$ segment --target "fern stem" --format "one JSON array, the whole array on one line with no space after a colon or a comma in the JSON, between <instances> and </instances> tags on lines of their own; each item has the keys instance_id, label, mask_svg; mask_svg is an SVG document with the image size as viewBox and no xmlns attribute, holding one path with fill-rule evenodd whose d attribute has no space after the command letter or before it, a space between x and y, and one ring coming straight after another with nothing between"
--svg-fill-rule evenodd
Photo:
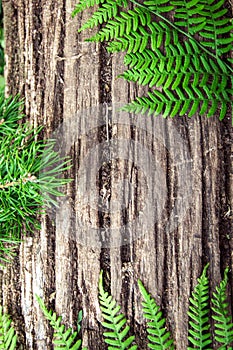
<instances>
[{"instance_id":1,"label":"fern stem","mask_svg":"<svg viewBox=\"0 0 233 350\"><path fill-rule=\"evenodd\" d=\"M196 44L204 51L210 56L211 56L216 59L219 60L219 59L215 54L211 52L200 44L198 41L186 32L181 29L171 22L169 20L159 13L153 10L149 9L144 5L139 3L135 0L129 0L136 5L145 9L148 11L149 11L160 18L165 22L182 34L191 40L195 41ZM226 63L224 63L224 64L231 73L233 73L233 68L231 67Z\"/></svg>"}]
</instances>

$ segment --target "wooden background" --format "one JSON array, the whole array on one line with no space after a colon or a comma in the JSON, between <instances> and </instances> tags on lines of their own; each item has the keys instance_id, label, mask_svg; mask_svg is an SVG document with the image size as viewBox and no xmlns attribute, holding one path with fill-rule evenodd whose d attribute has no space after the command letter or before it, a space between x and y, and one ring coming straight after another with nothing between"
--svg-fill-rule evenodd
<instances>
[{"instance_id":1,"label":"wooden background","mask_svg":"<svg viewBox=\"0 0 233 350\"><path fill-rule=\"evenodd\" d=\"M146 349L141 339L145 336L137 280L141 279L163 309L179 350L187 348L187 317L188 297L204 265L210 261L209 274L212 288L219 281L224 268L228 265L232 268L232 206L233 202L232 143L232 131L230 114L221 124L216 116L208 120L197 115L192 119L182 118L173 120L151 117L133 116L118 112L117 108L144 90L117 78L124 68L122 54L108 55L103 45L83 42L89 33L78 34L77 30L91 12L90 10L72 20L71 13L75 5L75 0L3 0L5 20L7 94L19 93L25 97L25 112L31 123L45 126L44 137L57 137L60 150L71 157L73 166L66 176L74 179L65 189L66 198L60 200L58 211L53 208L42 219L41 231L25 239L12 265L1 271L0 285L2 304L12 317L22 343L21 349L51 349L51 332L38 307L34 294L40 295L48 305L62 315L67 325L74 325L79 308L84 310L83 329L83 344L94 350L104 349L97 295L98 280L100 269L104 270L106 287L116 298L129 318L140 349ZM232 296L232 277L230 273L229 295Z\"/></svg>"}]
</instances>

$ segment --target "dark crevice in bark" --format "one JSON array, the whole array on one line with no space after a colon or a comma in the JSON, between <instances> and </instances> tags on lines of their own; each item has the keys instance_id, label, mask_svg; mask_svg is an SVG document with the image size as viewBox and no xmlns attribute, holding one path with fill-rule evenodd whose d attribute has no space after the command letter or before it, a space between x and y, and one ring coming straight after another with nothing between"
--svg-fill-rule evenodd
<instances>
[{"instance_id":1,"label":"dark crevice in bark","mask_svg":"<svg viewBox=\"0 0 233 350\"><path fill-rule=\"evenodd\" d=\"M74 210L75 206L76 195L77 183L77 179L76 175L78 174L78 167L79 169L78 161L80 153L80 151L79 144L81 148L81 140L79 139L77 143L73 143L75 144L71 147L68 159L71 159L71 165L72 165L71 169L68 169L65 174L65 178L69 178L73 180L68 185L69 198L71 199L72 203L72 210ZM75 212L73 212L72 218L76 217L75 216ZM75 226L71 226L74 227L75 229Z\"/></svg>"},{"instance_id":2,"label":"dark crevice in bark","mask_svg":"<svg viewBox=\"0 0 233 350\"><path fill-rule=\"evenodd\" d=\"M100 269L104 271L105 272L103 275L103 281L104 287L107 292L111 294L111 263L110 259L109 248L103 248L101 249L100 260Z\"/></svg>"},{"instance_id":3,"label":"dark crevice in bark","mask_svg":"<svg viewBox=\"0 0 233 350\"><path fill-rule=\"evenodd\" d=\"M20 68L22 64L24 67L24 61L23 64L20 55L20 44L18 34L18 29L19 25L18 20L19 13L17 4L12 3L11 1L6 1L8 2L3 2L4 20L4 24L5 48L5 53L8 57L8 67L4 67L7 69L6 84L6 95L15 95L19 93L22 94L22 91L20 91ZM13 69L9 69L9 67L13 67Z\"/></svg>"},{"instance_id":4,"label":"dark crevice in bark","mask_svg":"<svg viewBox=\"0 0 233 350\"><path fill-rule=\"evenodd\" d=\"M33 42L32 40L33 46L33 62L35 70L35 85L38 86L39 81L41 77L42 72L41 71L41 64L44 60L42 55L43 49L42 44L43 46L43 41L42 30L43 26L42 17L43 10L42 12L41 2L32 2L32 22L33 20L32 36Z\"/></svg>"},{"instance_id":5,"label":"dark crevice in bark","mask_svg":"<svg viewBox=\"0 0 233 350\"><path fill-rule=\"evenodd\" d=\"M169 232L168 223L169 220L166 220L164 226L163 224L164 246L164 260L163 264L164 268L163 273L163 287L162 285L163 292L161 300L161 303L164 307L167 303L168 299L167 291L169 290L169 283L167 275L168 277L169 268L171 264L172 263L167 260L171 258L170 257L168 252L170 248L169 247L168 240L170 239L168 236ZM169 218L172 209L171 204L171 194L172 190L171 185L170 171L171 161L169 153L169 146L167 142L165 151L166 157L164 161L165 165L166 173L166 183L167 187L166 198L165 206L166 218ZM168 143L169 137L169 131L166 125L165 132L165 138Z\"/></svg>"},{"instance_id":6,"label":"dark crevice in bark","mask_svg":"<svg viewBox=\"0 0 233 350\"><path fill-rule=\"evenodd\" d=\"M233 168L232 157L232 149L233 133L233 129L231 125L231 120L227 121L224 120L221 125L222 144L221 149L222 171L222 180L220 184L222 187L221 193L222 193L221 203L222 213L222 220L221 222L222 226L222 230L229 234L232 232L233 224L233 209L231 206L232 197L231 199L232 181Z\"/></svg>"},{"instance_id":7,"label":"dark crevice in bark","mask_svg":"<svg viewBox=\"0 0 233 350\"><path fill-rule=\"evenodd\" d=\"M112 100L111 90L112 76L112 59L111 54L107 52L106 48L107 44L102 44L100 48L100 54L99 52L100 57L99 78L100 89L99 93L99 97L100 103L104 103L111 104Z\"/></svg>"},{"instance_id":8,"label":"dark crevice in bark","mask_svg":"<svg viewBox=\"0 0 233 350\"><path fill-rule=\"evenodd\" d=\"M120 250L121 261L122 267L122 271L124 271L122 274L122 278L121 297L121 305L126 314L128 309L131 295L130 294L130 278L129 273L127 267L127 263L131 262L130 249L131 249L129 244L125 245L121 245ZM129 236L132 233L128 232Z\"/></svg>"},{"instance_id":9,"label":"dark crevice in bark","mask_svg":"<svg viewBox=\"0 0 233 350\"><path fill-rule=\"evenodd\" d=\"M43 12L43 6L41 2L37 1L32 3L32 20L33 26L31 35L33 40L32 39L33 51L32 55L33 62L30 64L33 64L33 68L34 72L36 93L34 97L35 101L33 102L38 104L38 99L40 102L40 106L38 106L40 111L41 119L44 113L44 109L45 101L44 101L46 85L46 68L44 63L45 61L45 50L43 40L44 39L43 34L43 22L42 18ZM26 86L26 90L33 92L34 87ZM42 131L40 137L43 138L44 136L44 131ZM30 104L32 101L28 101Z\"/></svg>"},{"instance_id":10,"label":"dark crevice in bark","mask_svg":"<svg viewBox=\"0 0 233 350\"><path fill-rule=\"evenodd\" d=\"M8 277L9 279L8 284L14 293L9 296L6 305L6 313L10 315L12 320L18 320L14 324L18 337L18 342L25 345L26 338L24 317L22 313L22 309L21 304L22 303L21 296L21 287L22 289L20 278L20 265L19 248L15 250L16 255L13 261L13 265L8 267L7 268L9 272Z\"/></svg>"},{"instance_id":11,"label":"dark crevice in bark","mask_svg":"<svg viewBox=\"0 0 233 350\"><path fill-rule=\"evenodd\" d=\"M56 77L54 87L54 111L53 130L54 130L61 125L63 118L63 114L64 94L64 61L60 62L58 60L56 67L56 72L57 70Z\"/></svg>"},{"instance_id":12,"label":"dark crevice in bark","mask_svg":"<svg viewBox=\"0 0 233 350\"><path fill-rule=\"evenodd\" d=\"M70 311L72 314L73 327L76 329L77 327L76 321L78 318L78 313L82 308L82 302L80 294L79 296L78 283L78 252L77 245L74 238L69 243L70 252L71 256L71 269L70 273L72 276L71 281L70 292L71 290L70 301L71 306L70 307ZM72 222L72 223L71 227L74 228L75 222ZM75 232L72 234L75 235Z\"/></svg>"},{"instance_id":13,"label":"dark crevice in bark","mask_svg":"<svg viewBox=\"0 0 233 350\"><path fill-rule=\"evenodd\" d=\"M208 263L210 262L210 254L208 242L208 232L209 228L208 217L208 209L207 207L208 205L206 201L207 195L206 179L205 175L207 166L205 156L205 128L202 123L200 118L199 117L200 129L200 133L201 137L200 141L201 145L201 154L202 164L201 171L202 187L201 191L202 195L202 265L203 267Z\"/></svg>"},{"instance_id":14,"label":"dark crevice in bark","mask_svg":"<svg viewBox=\"0 0 233 350\"><path fill-rule=\"evenodd\" d=\"M62 123L63 119L63 115L64 93L64 71L65 61L63 60L59 60L59 57L64 57L64 46L66 33L65 28L65 10L66 12L65 5L65 0L63 0L63 7L62 9L60 23L61 27L61 31L59 39L59 43L58 58L56 66L56 77L54 87L54 123L53 128L55 129Z\"/></svg>"},{"instance_id":15,"label":"dark crevice in bark","mask_svg":"<svg viewBox=\"0 0 233 350\"><path fill-rule=\"evenodd\" d=\"M78 171L77 169L78 165L77 162L78 158L78 154L81 150L77 147L77 143L75 143L71 149L72 168L68 171L67 178L72 178L73 180L69 185L69 199L70 201L72 214L71 215L70 230L73 230L70 233L69 249L71 256L71 276L72 274L71 283L71 300L72 308L71 306L72 314L72 319L77 320L78 313L81 308L82 310L82 298L78 286L78 262L79 252L78 248L79 244L77 234L78 236L78 232L76 226L75 204L76 194L76 175Z\"/></svg>"},{"instance_id":16,"label":"dark crevice in bark","mask_svg":"<svg viewBox=\"0 0 233 350\"><path fill-rule=\"evenodd\" d=\"M36 337L36 333L34 329L34 327L32 330L33 344L32 343L33 350L38 350L38 347L35 339L36 339L35 335Z\"/></svg>"},{"instance_id":17,"label":"dark crevice in bark","mask_svg":"<svg viewBox=\"0 0 233 350\"><path fill-rule=\"evenodd\" d=\"M181 284L180 282L181 276L183 272L181 268L180 267L180 259L179 248L180 250L179 244L178 233L176 228L173 233L174 235L174 243L175 261L175 268L176 272L177 282L178 298L180 297L180 293L178 293L182 290L180 290Z\"/></svg>"},{"instance_id":18,"label":"dark crevice in bark","mask_svg":"<svg viewBox=\"0 0 233 350\"><path fill-rule=\"evenodd\" d=\"M53 219L48 216L46 216L47 237L48 241L47 245L48 249L47 254L48 258L47 265L47 276L45 284L43 287L44 294L49 297L49 299L48 308L55 309L55 297L53 298L50 297L55 294L54 293L56 289L56 281L55 266L56 260L55 262L56 241L56 236L55 223Z\"/></svg>"},{"instance_id":19,"label":"dark crevice in bark","mask_svg":"<svg viewBox=\"0 0 233 350\"><path fill-rule=\"evenodd\" d=\"M99 190L100 208L98 213L99 225L99 230L102 242L102 248L100 258L100 267L107 272L104 276L104 280L107 290L110 291L110 282L111 278L110 269L110 253L109 248L112 232L110 212L111 188L111 184L112 162L110 146L109 142L112 137L112 131L111 108L109 111L108 106L111 106L112 99L111 94L112 68L112 61L111 56L106 49L106 45L102 44L100 48L99 87L99 100L103 109L102 115L100 117L102 118L101 123L103 127L99 129L99 143L103 143L101 158L101 167L99 170L98 186Z\"/></svg>"},{"instance_id":20,"label":"dark crevice in bark","mask_svg":"<svg viewBox=\"0 0 233 350\"><path fill-rule=\"evenodd\" d=\"M221 217L219 231L220 229L220 249L221 273L223 277L224 270L227 266L232 267L233 263L232 259L233 243L232 233L233 231L233 198L231 198L232 190L233 167L232 158L233 154L232 151L233 131L231 118L222 121L220 128L222 140L221 156L222 162L222 166L221 173L222 179L220 179L220 191L221 195L220 199ZM231 307L231 313L233 316L233 303L231 302L233 293L233 278L232 271L231 268L228 275L229 281L229 286L228 290L229 296L228 300Z\"/></svg>"}]
</instances>

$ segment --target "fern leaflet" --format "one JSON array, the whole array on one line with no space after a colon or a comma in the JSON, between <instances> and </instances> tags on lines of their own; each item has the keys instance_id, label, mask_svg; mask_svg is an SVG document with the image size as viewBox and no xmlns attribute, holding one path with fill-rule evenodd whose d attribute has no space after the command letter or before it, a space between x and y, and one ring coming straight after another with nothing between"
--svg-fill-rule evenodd
<instances>
[{"instance_id":1,"label":"fern leaflet","mask_svg":"<svg viewBox=\"0 0 233 350\"><path fill-rule=\"evenodd\" d=\"M166 54L162 53L159 49L149 50L151 49L146 49L141 52L126 54L124 60L125 65L129 65L130 67L142 72L147 68L151 69L156 75L159 70L160 73L167 72L182 73L191 72L195 74L204 73L208 73L214 76L215 74L219 75L224 74L227 80L229 79L224 66L217 65L213 60L208 58L206 54L201 55L199 50L195 45L195 43L190 41L191 42L185 42L185 47L183 47L178 42L176 46L170 44L170 45L166 47Z\"/></svg>"},{"instance_id":2,"label":"fern leaflet","mask_svg":"<svg viewBox=\"0 0 233 350\"><path fill-rule=\"evenodd\" d=\"M150 1L145 1L144 0L143 5L148 8L148 10L152 11L156 11L158 13L163 13L171 11L175 8L174 7L169 0L158 0L160 1L148 0Z\"/></svg>"},{"instance_id":3,"label":"fern leaflet","mask_svg":"<svg viewBox=\"0 0 233 350\"><path fill-rule=\"evenodd\" d=\"M16 349L17 337L17 336L14 329L11 325L12 320L11 322L9 315L3 313L3 309L1 305L0 308L0 349L8 350L12 350Z\"/></svg>"},{"instance_id":4,"label":"fern leaflet","mask_svg":"<svg viewBox=\"0 0 233 350\"><path fill-rule=\"evenodd\" d=\"M126 338L131 327L125 325L127 321L123 313L119 313L121 307L116 305L116 301L108 293L104 291L103 284L103 271L101 271L99 282L99 296L100 308L102 312L102 315L105 321L101 324L110 331L102 333L104 334L106 344L110 345L107 350L115 350L119 349L124 350L124 349L131 350L136 350L138 345L131 345L134 341L135 337L134 336L130 336Z\"/></svg>"},{"instance_id":5,"label":"fern leaflet","mask_svg":"<svg viewBox=\"0 0 233 350\"><path fill-rule=\"evenodd\" d=\"M229 313L228 309L229 305L226 300L227 298L227 290L228 276L229 268L226 268L224 272L224 279L220 283L220 285L216 287L216 291L213 295L212 302L212 309L214 312L213 318L215 322L214 323L215 328L214 332L216 341L222 344L221 350L226 348L224 347L231 345L233 342L233 326L232 319Z\"/></svg>"},{"instance_id":6,"label":"fern leaflet","mask_svg":"<svg viewBox=\"0 0 233 350\"><path fill-rule=\"evenodd\" d=\"M62 323L61 325L62 318L61 316L57 316L56 313L48 310L42 300L39 296L36 296L36 297L41 309L43 312L46 318L50 321L50 325L51 325L54 331L53 339L54 349L57 350L65 349L68 350L76 350L80 349L82 343L81 339L77 339L78 337L78 332L74 331L70 328L66 329L64 325ZM80 316L81 314L79 312L78 326L80 323ZM83 350L87 350L87 348L83 348Z\"/></svg>"},{"instance_id":7,"label":"fern leaflet","mask_svg":"<svg viewBox=\"0 0 233 350\"><path fill-rule=\"evenodd\" d=\"M127 51L128 54L132 52L135 53L139 52L141 53L149 47L151 47L152 51L155 51L159 48L165 45L165 47L173 43L176 45L178 42L178 34L176 31L172 30L165 24L161 22L162 23L154 23L148 24L148 29L149 27L151 33L147 33L149 32L142 26L137 27L137 31L131 30L129 34L125 34L121 37L117 37L114 41L110 42L107 48L108 52Z\"/></svg>"},{"instance_id":8,"label":"fern leaflet","mask_svg":"<svg viewBox=\"0 0 233 350\"><path fill-rule=\"evenodd\" d=\"M72 13L72 17L76 16L77 14L90 7L93 7L94 5L98 5L102 4L106 2L106 0L80 0L79 3L79 5L78 3Z\"/></svg>"},{"instance_id":9,"label":"fern leaflet","mask_svg":"<svg viewBox=\"0 0 233 350\"><path fill-rule=\"evenodd\" d=\"M127 1L125 0L116 0L118 1L112 0L107 0L106 2L102 4L102 7L101 7L93 14L91 18L86 21L78 31L80 32L89 28L92 28L107 21L117 16L119 9L119 7L127 7ZM75 15L74 11L72 15Z\"/></svg>"},{"instance_id":10,"label":"fern leaflet","mask_svg":"<svg viewBox=\"0 0 233 350\"><path fill-rule=\"evenodd\" d=\"M155 90L152 92L148 92L148 97L137 97L136 100L123 107L122 106L122 110L132 113L147 113L157 115L161 114L165 117L169 116L172 117L178 115L182 116L186 114L190 117L194 115L198 110L198 108L201 104L200 115L202 115L207 112L208 112L207 116L212 116L216 112L219 105L221 105L220 118L221 120L223 118L226 112L227 106L225 101L223 101L224 96L220 99L214 97L214 91L212 94L206 87L205 90L209 96L206 98L202 98L200 90L198 88L194 89L197 96L195 96L192 90L188 88L186 90L188 97L184 95L183 91L177 87L176 91L177 97L172 91L164 89L162 94L159 90ZM198 93L200 95L198 98Z\"/></svg>"},{"instance_id":11,"label":"fern leaflet","mask_svg":"<svg viewBox=\"0 0 233 350\"><path fill-rule=\"evenodd\" d=\"M132 31L137 33L138 27L142 30L140 24L143 26L150 23L151 17L149 13L142 8L136 8L133 10L128 10L128 12L122 12L117 16L115 16L113 20L109 20L104 28L99 31L96 35L88 39L87 41L98 41L102 42L105 40L107 41L111 39L123 37L130 34Z\"/></svg>"},{"instance_id":12,"label":"fern leaflet","mask_svg":"<svg viewBox=\"0 0 233 350\"><path fill-rule=\"evenodd\" d=\"M171 4L175 6L175 12L174 17L175 19L174 24L177 26L186 28L188 33L192 35L198 32L204 28L206 23L206 18L205 16L201 16L201 11L203 10L204 6L204 5L200 3L200 0L194 0L188 1L176 0L171 2Z\"/></svg>"},{"instance_id":13,"label":"fern leaflet","mask_svg":"<svg viewBox=\"0 0 233 350\"><path fill-rule=\"evenodd\" d=\"M159 307L154 300L147 291L139 279L138 284L139 288L144 299L144 302L142 302L143 310L143 314L144 318L148 320L148 324L147 329L149 343L148 344L149 349L158 349L162 350L169 349L171 350L174 349L173 341L170 337L170 332L167 331L165 325L166 320L162 317L162 313Z\"/></svg>"},{"instance_id":14,"label":"fern leaflet","mask_svg":"<svg viewBox=\"0 0 233 350\"><path fill-rule=\"evenodd\" d=\"M189 308L188 315L190 319L189 324L189 334L188 338L190 342L195 347L188 347L188 350L192 350L196 348L201 349L212 349L209 347L211 343L211 336L209 331L210 327L209 317L208 315L210 310L209 305L209 281L206 275L209 264L207 264L203 270L202 274L200 278L198 278L198 283L193 292L192 293L192 297L189 298L190 304Z\"/></svg>"},{"instance_id":15,"label":"fern leaflet","mask_svg":"<svg viewBox=\"0 0 233 350\"><path fill-rule=\"evenodd\" d=\"M102 29L86 41L108 42L107 51L112 52L126 51L125 64L130 64L134 69L127 70L119 76L129 81L137 82L138 84L147 85L151 88L163 88L158 91L149 91L148 96L140 97L123 108L128 112L161 114L165 117L186 114L190 117L198 112L209 117L219 111L219 117L221 121L226 114L228 106L232 105L232 67L222 59L222 55L228 52L232 46L233 37L232 32L233 27L229 19L221 17L228 11L218 9L223 5L223 0L218 0L218 3L213 5L213 0L173 0L170 4L169 0L145 1L141 4L134 0L128 1L136 5L133 10L120 11L118 7L123 4L126 8L127 1L120 1L112 4L112 0L107 1L80 30L92 27L102 23ZM175 21L173 23L163 16L163 13L174 10ZM200 42L195 39L196 32L205 39ZM179 32L188 38L182 43L179 38ZM154 15L158 17L159 21L154 21Z\"/></svg>"},{"instance_id":16,"label":"fern leaflet","mask_svg":"<svg viewBox=\"0 0 233 350\"><path fill-rule=\"evenodd\" d=\"M205 47L210 48L213 50L216 57L220 57L221 55L226 53L232 50L233 38L232 33L233 27L231 18L221 18L229 11L225 8L221 8L224 3L224 0L219 0L216 4L214 0L201 0L201 2L204 6L201 12L206 18L206 24L202 30L198 33L206 40L201 41L201 44Z\"/></svg>"}]
</instances>

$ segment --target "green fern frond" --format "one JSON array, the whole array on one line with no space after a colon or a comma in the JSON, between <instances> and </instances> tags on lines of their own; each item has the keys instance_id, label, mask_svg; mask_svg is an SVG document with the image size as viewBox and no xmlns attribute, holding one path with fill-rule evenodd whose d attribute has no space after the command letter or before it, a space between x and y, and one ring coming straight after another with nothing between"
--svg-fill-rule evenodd
<instances>
[{"instance_id":1,"label":"green fern frond","mask_svg":"<svg viewBox=\"0 0 233 350\"><path fill-rule=\"evenodd\" d=\"M130 112L143 113L147 112L157 114L161 113L164 117L179 115L181 116L188 112L189 118L200 109L200 115L205 115L210 116L216 113L218 106L220 110L219 119L222 120L226 113L227 107L232 100L233 89L227 87L231 85L231 76L226 73L225 66L218 65L210 58L205 54L201 54L194 41L187 42L184 47L180 44L166 46L166 55L156 48L155 50L146 49L142 52L130 53L125 56L124 63L133 68L126 71L118 76L130 81L136 82L141 85L147 85L151 88L156 87L162 87L163 98L159 92L148 93L149 97L138 98L122 109Z\"/></svg>"},{"instance_id":2,"label":"green fern frond","mask_svg":"<svg viewBox=\"0 0 233 350\"><path fill-rule=\"evenodd\" d=\"M144 286L140 280L138 280L138 285L142 295L144 299L144 302L142 302L143 310L143 315L146 320L148 320L147 325L148 341L149 339L148 347L151 349L163 350L167 349L171 350L174 349L173 341L170 337L170 332L167 331L165 326L166 320L162 317L162 313L159 307L154 300L147 291Z\"/></svg>"},{"instance_id":3,"label":"green fern frond","mask_svg":"<svg viewBox=\"0 0 233 350\"><path fill-rule=\"evenodd\" d=\"M208 315L210 310L209 303L209 281L207 275L207 269L209 265L208 263L204 268L201 276L198 280L198 284L197 285L192 293L192 297L189 298L190 304L189 308L188 315L190 319L189 324L189 334L188 338L190 342L194 347L188 347L188 350L192 350L197 348L201 350L202 349L210 349L211 343L211 336L209 331L210 327L209 317Z\"/></svg>"},{"instance_id":4,"label":"green fern frond","mask_svg":"<svg viewBox=\"0 0 233 350\"><path fill-rule=\"evenodd\" d=\"M227 105L232 99L233 91L227 89L228 80L228 76L221 74L217 74L213 75L209 73L195 72L182 72L176 73L164 70L164 67L160 70L162 60L159 68L153 67L153 70L149 68L141 69L142 68L128 70L119 76L129 81L134 81L141 85L147 85L151 88L156 87L162 87L163 96L159 91L148 92L148 97L138 98L123 108L129 112L144 113L148 110L139 108L148 105L148 109L156 114L162 113L165 117L170 115L172 117L176 115L183 115L187 112L189 117L196 113L200 106L200 115L206 114L210 117L220 106L221 110L219 118L222 119L226 113ZM185 60L185 64L188 64L189 60ZM186 91L186 96L182 91Z\"/></svg>"},{"instance_id":5,"label":"green fern frond","mask_svg":"<svg viewBox=\"0 0 233 350\"><path fill-rule=\"evenodd\" d=\"M214 326L215 340L222 344L221 349L225 349L228 346L233 344L233 326L232 319L229 313L229 305L227 301L227 290L228 276L229 268L226 268L224 272L224 278L216 288L216 292L213 293L213 297L211 300L213 305L212 309L215 313L211 316L214 320Z\"/></svg>"},{"instance_id":6,"label":"green fern frond","mask_svg":"<svg viewBox=\"0 0 233 350\"><path fill-rule=\"evenodd\" d=\"M3 313L3 309L1 305L0 308L0 349L8 350L12 350L16 349L17 337L17 336L14 329L11 325L12 320L11 322L9 315Z\"/></svg>"},{"instance_id":7,"label":"green fern frond","mask_svg":"<svg viewBox=\"0 0 233 350\"><path fill-rule=\"evenodd\" d=\"M102 315L105 321L101 325L110 331L103 333L105 339L105 343L109 345L107 350L115 350L119 349L124 350L124 349L131 350L136 350L138 345L131 345L134 341L135 337L134 336L130 336L126 338L129 332L130 328L129 326L126 326L127 321L123 313L119 313L121 307L116 305L116 301L104 290L103 285L103 271L101 271L99 281L99 296L100 308L102 312Z\"/></svg>"},{"instance_id":8,"label":"green fern frond","mask_svg":"<svg viewBox=\"0 0 233 350\"><path fill-rule=\"evenodd\" d=\"M118 12L120 7L127 7L127 3L128 4L126 0L107 0L91 17L86 21L78 31L79 32L80 32L87 29L92 28L110 20L114 17L117 17Z\"/></svg>"},{"instance_id":9,"label":"green fern frond","mask_svg":"<svg viewBox=\"0 0 233 350\"><path fill-rule=\"evenodd\" d=\"M112 52L127 51L128 55L130 52L134 53L138 52L141 53L150 46L154 52L159 48L164 45L166 47L172 43L177 44L178 40L178 36L177 32L172 30L165 24L161 23L154 23L148 26L153 33L152 36L143 26L139 26L137 31L131 31L130 34L126 34L122 37L118 37L107 46L107 51Z\"/></svg>"},{"instance_id":10,"label":"green fern frond","mask_svg":"<svg viewBox=\"0 0 233 350\"><path fill-rule=\"evenodd\" d=\"M209 57L214 57L219 65L224 68L222 69L227 73L233 74L232 64L231 59L228 58L224 63L221 59L221 55L231 50L232 50L233 33L232 32L232 18L227 18L219 19L220 22L216 25L223 26L230 23L227 29L221 28L221 31L227 30L228 36L224 35L223 41L232 43L227 46L229 48L226 50L217 50L217 46L215 45L216 50L208 50L211 46L209 43L202 45L202 43L207 41L206 39L200 42L196 40L190 32L182 30L179 26L176 25L158 12L155 7L152 6L146 7L144 2L143 4L139 3L135 0L129 0L134 4L142 8L147 9L154 15L160 18L163 22L167 24L176 31L185 36L190 40L195 41L200 48L202 49L202 53L207 53ZM207 11L213 10L208 4L208 0L200 0L200 4L204 4L203 10L200 10L203 17L208 15L211 19L213 15ZM217 28L212 34L214 37L214 42L219 43L219 39L217 33ZM203 26L203 33L206 29L208 33L209 27L207 24L207 20L204 21L205 25L200 25L200 29ZM212 24L214 28L215 23L213 19ZM195 28L198 29L198 23ZM206 37L207 39L208 34L207 32ZM215 0L209 0L213 2ZM198 18L196 17L194 14L194 18ZM193 20L197 22L197 19ZM149 1L152 3L154 1ZM227 63L230 62L230 65ZM219 0L224 1L225 0Z\"/></svg>"},{"instance_id":11,"label":"green fern frond","mask_svg":"<svg viewBox=\"0 0 233 350\"><path fill-rule=\"evenodd\" d=\"M166 55L157 48L153 50L146 49L141 52L126 54L124 58L124 64L129 66L141 72L148 68L156 73L157 71L162 72L184 73L188 72L195 73L203 73L216 74L218 75L225 74L227 81L229 78L225 71L225 66L218 65L210 58L205 54L201 55L201 53L198 48L193 41L186 41L184 47L179 43L176 44L176 46L170 44L170 45L166 47Z\"/></svg>"},{"instance_id":12,"label":"green fern frond","mask_svg":"<svg viewBox=\"0 0 233 350\"><path fill-rule=\"evenodd\" d=\"M119 76L127 80L151 87L159 87L163 94L157 91L149 92L148 96L140 97L123 108L126 111L139 113L161 114L165 117L186 114L190 117L199 111L201 115L211 116L219 111L219 120L223 119L232 103L232 97L233 93L231 59L223 60L221 55L231 50L233 37L232 31L233 27L229 20L221 17L227 13L219 8L223 5L223 0L216 0L219 2L213 5L213 0L174 0L170 3L168 0L146 1L139 3L135 0L125 1L124 5L131 3L135 5L133 10L120 11L117 6L123 2L117 3L107 0L84 26L80 30L92 27L98 24L103 25L99 32L87 40L98 42L108 41L107 51L112 52L126 52L124 63L131 68ZM174 23L167 19L163 14L174 9ZM205 39L199 43L194 36L197 33ZM185 40L181 43L179 33L186 36ZM160 21L155 20L156 16Z\"/></svg>"},{"instance_id":13,"label":"green fern frond","mask_svg":"<svg viewBox=\"0 0 233 350\"><path fill-rule=\"evenodd\" d=\"M100 42L112 40L106 49L110 52L126 51L129 53L143 52L145 49L150 47L154 51L158 48L172 44L176 45L178 42L178 35L177 31L170 28L166 23L160 22L156 23L151 21L151 17L148 11L143 8L135 8L134 10L130 10L126 13L121 11L120 16L115 17L114 20L109 20L105 27L98 32L99 33L86 40L89 41Z\"/></svg>"},{"instance_id":14,"label":"green fern frond","mask_svg":"<svg viewBox=\"0 0 233 350\"><path fill-rule=\"evenodd\" d=\"M149 85L149 87L158 87L162 86L164 90L170 89L172 92L178 88L186 89L188 88L193 90L193 95L196 93L198 97L205 99L205 93L200 89L204 86L209 87L209 91L215 91L220 100L220 94L226 90L227 82L227 77L224 75L214 75L207 73L202 73L194 72L196 73L182 72L178 73L168 72L165 71L161 72L157 69L152 70L148 68L142 71L134 69L128 70L119 76L127 80L136 82L141 85ZM230 100L230 96L228 100Z\"/></svg>"},{"instance_id":15,"label":"green fern frond","mask_svg":"<svg viewBox=\"0 0 233 350\"><path fill-rule=\"evenodd\" d=\"M201 10L201 14L206 17L206 24L202 30L198 33L205 39L200 42L205 47L212 49L216 57L223 56L221 55L227 53L232 50L233 38L232 33L233 27L231 18L223 18L223 16L227 14L228 10L226 8L222 8L223 4L224 4L224 0L219 0L216 4L215 0L200 0L200 3L204 5L203 9Z\"/></svg>"},{"instance_id":16,"label":"green fern frond","mask_svg":"<svg viewBox=\"0 0 233 350\"><path fill-rule=\"evenodd\" d=\"M106 0L79 0L79 2L76 6L72 13L72 17L74 17L79 13L83 11L88 8L93 7L93 6L102 4L106 2Z\"/></svg>"},{"instance_id":17,"label":"green fern frond","mask_svg":"<svg viewBox=\"0 0 233 350\"><path fill-rule=\"evenodd\" d=\"M223 119L226 113L227 107L227 103L224 98L225 96L221 99L216 98L214 92L210 92L205 86L205 91L208 95L207 98L203 98L202 93L198 88L192 89L186 88L186 92L189 97L185 96L183 91L179 88L176 89L177 97L173 91L167 89L162 92L155 90L152 92L148 92L148 97L138 97L133 101L121 108L121 109L130 113L145 113L157 115L161 114L165 117L175 117L176 115L183 116L186 114L190 117L197 113L200 107L199 115L203 115L207 113L207 117L211 117L217 110L219 106L220 112L219 118ZM194 93L197 95L196 97Z\"/></svg>"},{"instance_id":18,"label":"green fern frond","mask_svg":"<svg viewBox=\"0 0 233 350\"><path fill-rule=\"evenodd\" d=\"M205 16L201 16L201 11L203 10L204 6L201 2L201 0L192 0L188 1L176 0L171 2L171 4L175 6L175 12L174 16L175 20L174 23L176 26L183 27L192 35L198 32L204 28L206 23L206 18Z\"/></svg>"},{"instance_id":19,"label":"green fern frond","mask_svg":"<svg viewBox=\"0 0 233 350\"><path fill-rule=\"evenodd\" d=\"M150 24L151 20L150 13L143 8L136 7L134 10L129 10L126 12L120 12L119 15L114 17L114 20L109 20L105 26L105 27L100 30L97 34L86 40L89 41L102 42L106 40L107 41L118 38L126 36L126 37L130 35L132 30L136 34L138 29L143 30L145 26ZM149 34L146 35L149 36Z\"/></svg>"},{"instance_id":20,"label":"green fern frond","mask_svg":"<svg viewBox=\"0 0 233 350\"><path fill-rule=\"evenodd\" d=\"M143 4L147 9L151 11L155 11L157 13L165 13L173 10L174 8L174 7L169 0L161 0L153 1L155 0L151 0L149 1L144 1Z\"/></svg>"},{"instance_id":21,"label":"green fern frond","mask_svg":"<svg viewBox=\"0 0 233 350\"><path fill-rule=\"evenodd\" d=\"M62 323L61 325L62 318L61 316L57 316L56 313L48 310L42 300L39 296L36 296L38 302L42 311L47 319L49 320L54 332L53 338L54 350L59 350L63 349L70 350L76 350L80 349L82 343L81 339L78 339L78 332L74 331L70 328L66 329L64 325ZM88 350L85 348L83 348L83 350Z\"/></svg>"}]
</instances>

